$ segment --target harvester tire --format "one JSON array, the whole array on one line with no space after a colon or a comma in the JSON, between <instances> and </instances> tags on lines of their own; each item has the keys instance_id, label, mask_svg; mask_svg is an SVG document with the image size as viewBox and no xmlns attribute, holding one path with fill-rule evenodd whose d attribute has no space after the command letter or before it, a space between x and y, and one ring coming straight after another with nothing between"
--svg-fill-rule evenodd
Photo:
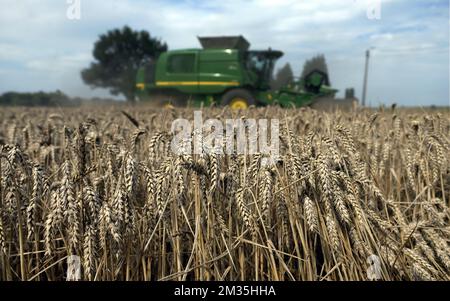
<instances>
[{"instance_id":1,"label":"harvester tire","mask_svg":"<svg viewBox=\"0 0 450 301\"><path fill-rule=\"evenodd\" d=\"M253 96L248 90L242 89L234 89L225 93L222 97L222 102L221 100L222 105L228 105L230 108L235 109L247 109L248 107L256 104L256 102Z\"/></svg>"}]
</instances>

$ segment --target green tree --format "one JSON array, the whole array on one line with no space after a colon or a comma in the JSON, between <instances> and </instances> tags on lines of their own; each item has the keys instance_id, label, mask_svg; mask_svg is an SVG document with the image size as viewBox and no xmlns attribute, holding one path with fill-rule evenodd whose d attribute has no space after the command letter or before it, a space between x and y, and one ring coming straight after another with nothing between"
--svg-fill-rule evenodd
<instances>
[{"instance_id":1,"label":"green tree","mask_svg":"<svg viewBox=\"0 0 450 301\"><path fill-rule=\"evenodd\" d=\"M43 92L43 91L27 93L19 92L8 92L0 95L0 106L4 105L7 106L62 106L75 105L78 103L73 100L62 92L58 90L54 92Z\"/></svg>"},{"instance_id":2,"label":"green tree","mask_svg":"<svg viewBox=\"0 0 450 301\"><path fill-rule=\"evenodd\" d=\"M107 88L114 95L123 94L129 102L134 100L135 84L136 73L142 61L155 60L160 54L168 49L167 44L156 38L152 38L147 31L133 31L130 27L126 26L121 29L115 29L107 32L106 34L100 35L99 40L95 43L93 53L95 62L91 63L90 67L82 70L81 75L84 82L93 88Z\"/></svg>"},{"instance_id":3,"label":"green tree","mask_svg":"<svg viewBox=\"0 0 450 301\"><path fill-rule=\"evenodd\" d=\"M275 90L279 89L284 86L288 84L292 81L294 76L293 73L290 63L286 63L282 68L278 69L278 70L275 76L272 81L271 86L272 89Z\"/></svg>"},{"instance_id":4,"label":"green tree","mask_svg":"<svg viewBox=\"0 0 450 301\"><path fill-rule=\"evenodd\" d=\"M307 60L304 64L303 69L301 75L301 80L303 80L305 76L309 74L310 72L314 70L318 70L323 72L329 75L328 70L328 69L325 57L323 54L319 54L312 58ZM328 81L327 85L331 85Z\"/></svg>"}]
</instances>

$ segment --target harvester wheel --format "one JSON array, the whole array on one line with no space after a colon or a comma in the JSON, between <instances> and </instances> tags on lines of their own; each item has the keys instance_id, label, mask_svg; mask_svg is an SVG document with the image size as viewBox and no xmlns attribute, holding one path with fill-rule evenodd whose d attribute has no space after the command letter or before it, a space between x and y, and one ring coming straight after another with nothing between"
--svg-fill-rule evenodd
<instances>
[{"instance_id":1,"label":"harvester wheel","mask_svg":"<svg viewBox=\"0 0 450 301\"><path fill-rule=\"evenodd\" d=\"M222 103L224 105L228 105L230 108L235 109L246 109L250 106L255 104L256 103L254 98L252 94L247 90L243 89L235 89L227 92L223 95L221 104Z\"/></svg>"}]
</instances>

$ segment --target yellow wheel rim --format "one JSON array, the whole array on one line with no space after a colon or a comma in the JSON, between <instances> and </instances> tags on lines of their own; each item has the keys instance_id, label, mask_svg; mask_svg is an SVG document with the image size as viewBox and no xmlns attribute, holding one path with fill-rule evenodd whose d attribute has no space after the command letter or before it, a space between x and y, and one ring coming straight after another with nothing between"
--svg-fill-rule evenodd
<instances>
[{"instance_id":1,"label":"yellow wheel rim","mask_svg":"<svg viewBox=\"0 0 450 301\"><path fill-rule=\"evenodd\" d=\"M230 106L233 109L246 109L248 108L248 104L246 100L242 98L236 97L238 98L235 98L231 101Z\"/></svg>"}]
</instances>

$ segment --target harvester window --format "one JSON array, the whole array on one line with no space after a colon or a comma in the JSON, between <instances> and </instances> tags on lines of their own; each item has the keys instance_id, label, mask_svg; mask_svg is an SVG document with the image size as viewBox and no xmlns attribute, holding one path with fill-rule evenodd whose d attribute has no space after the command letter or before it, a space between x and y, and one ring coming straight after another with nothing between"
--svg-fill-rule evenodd
<instances>
[{"instance_id":1,"label":"harvester window","mask_svg":"<svg viewBox=\"0 0 450 301\"><path fill-rule=\"evenodd\" d=\"M194 73L195 69L195 54L175 54L171 56L170 56L167 67L167 71L170 73Z\"/></svg>"}]
</instances>

